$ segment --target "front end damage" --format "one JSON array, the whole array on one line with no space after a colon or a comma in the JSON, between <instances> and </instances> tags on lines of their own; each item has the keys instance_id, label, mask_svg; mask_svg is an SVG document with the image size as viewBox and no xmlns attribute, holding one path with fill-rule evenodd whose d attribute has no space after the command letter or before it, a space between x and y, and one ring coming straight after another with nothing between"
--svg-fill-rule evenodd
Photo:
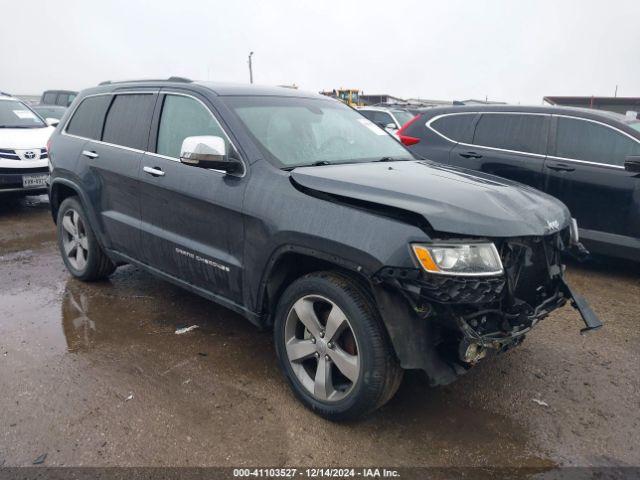
<instances>
[{"instance_id":1,"label":"front end damage","mask_svg":"<svg viewBox=\"0 0 640 480\"><path fill-rule=\"evenodd\" d=\"M553 311L569 302L580 311L586 326L582 332L596 330L602 325L582 297L572 292L563 277L564 268L560 255L570 250L581 250L580 244L571 240L570 228L562 231L544 236L492 239L499 253L504 269L503 274L490 276L462 276L433 274L418 268L383 268L373 277L377 287L377 296L383 315L392 313L394 303L403 298L413 316L414 335L423 335L423 339L411 338L400 339L396 336L404 334L399 330L389 329L394 347L403 340L413 345L398 352L404 368L420 368L426 371L433 385L450 383L458 375L465 372L490 352L501 353L520 344L531 329ZM470 240L461 238L453 241L466 242ZM394 322L387 320L387 325Z\"/></svg>"}]
</instances>

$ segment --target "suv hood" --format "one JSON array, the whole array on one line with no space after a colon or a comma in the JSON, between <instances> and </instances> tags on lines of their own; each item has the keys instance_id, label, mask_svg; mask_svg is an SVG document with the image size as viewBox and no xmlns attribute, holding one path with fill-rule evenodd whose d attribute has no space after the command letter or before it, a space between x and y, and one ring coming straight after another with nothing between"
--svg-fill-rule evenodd
<instances>
[{"instance_id":1,"label":"suv hood","mask_svg":"<svg viewBox=\"0 0 640 480\"><path fill-rule=\"evenodd\" d=\"M28 149L45 148L48 140L55 128L47 126L48 127L19 129L13 128L0 128L0 149Z\"/></svg>"},{"instance_id":2,"label":"suv hood","mask_svg":"<svg viewBox=\"0 0 640 480\"><path fill-rule=\"evenodd\" d=\"M296 168L291 173L292 180L303 187L325 193L392 207L419 214L437 231L464 235L495 237L539 236L555 232L566 227L570 221L570 214L566 206L556 199L530 187L491 175L425 161L401 161L334 165Z\"/></svg>"}]
</instances>

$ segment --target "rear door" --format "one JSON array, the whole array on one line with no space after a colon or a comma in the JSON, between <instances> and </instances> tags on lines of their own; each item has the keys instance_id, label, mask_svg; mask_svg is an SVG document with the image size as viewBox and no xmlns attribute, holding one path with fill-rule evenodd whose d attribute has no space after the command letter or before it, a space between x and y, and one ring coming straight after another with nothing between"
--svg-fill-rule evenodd
<instances>
[{"instance_id":1,"label":"rear door","mask_svg":"<svg viewBox=\"0 0 640 480\"><path fill-rule=\"evenodd\" d=\"M550 116L546 114L506 112L482 112L475 126L472 140L468 143L459 143L451 152L451 163L503 177L523 183L539 189L543 189L544 183L543 170L546 153Z\"/></svg>"},{"instance_id":2,"label":"rear door","mask_svg":"<svg viewBox=\"0 0 640 480\"><path fill-rule=\"evenodd\" d=\"M110 243L110 248L135 259L140 259L140 232L139 173L142 154L148 143L150 125L157 94L152 91L138 91L86 98L83 103L93 98L107 111L103 124L97 126L100 130L99 140L91 139L85 144L80 158L87 172L84 182L92 197L92 201Z\"/></svg>"},{"instance_id":3,"label":"rear door","mask_svg":"<svg viewBox=\"0 0 640 480\"><path fill-rule=\"evenodd\" d=\"M242 260L244 230L241 209L246 182L244 177L227 175L223 172L181 164L179 159L183 140L189 136L212 135L225 138L228 152L236 150L203 97L177 92L167 92L160 97L154 120L150 150L143 157L141 179L143 186L141 190L142 239L148 264L171 276L236 303L241 302Z\"/></svg>"},{"instance_id":4,"label":"rear door","mask_svg":"<svg viewBox=\"0 0 640 480\"><path fill-rule=\"evenodd\" d=\"M606 236L616 235L640 237L640 214L637 203L640 195L637 173L629 172L624 169L624 158L629 155L640 155L640 142L629 135L607 124L577 117L554 115L552 145L549 156L545 164L545 172L547 177L545 189L548 193L562 200L569 208L586 238L596 237L606 242ZM617 243L614 236L608 240Z\"/></svg>"}]
</instances>

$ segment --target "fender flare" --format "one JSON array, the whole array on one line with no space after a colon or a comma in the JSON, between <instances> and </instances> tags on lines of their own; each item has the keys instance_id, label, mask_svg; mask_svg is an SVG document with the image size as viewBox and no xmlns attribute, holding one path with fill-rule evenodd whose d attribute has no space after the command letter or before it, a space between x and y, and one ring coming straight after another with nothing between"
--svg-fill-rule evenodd
<instances>
[{"instance_id":1,"label":"fender flare","mask_svg":"<svg viewBox=\"0 0 640 480\"><path fill-rule=\"evenodd\" d=\"M285 244L275 248L265 266L258 288L256 303L257 310L261 309L267 294L267 286L273 272L275 266L283 256L289 253L295 253L318 259L326 262L334 264L346 270L350 271L363 277L368 277L374 272L369 272L361 265L346 259L340 256L311 248L293 244Z\"/></svg>"},{"instance_id":2,"label":"fender flare","mask_svg":"<svg viewBox=\"0 0 640 480\"><path fill-rule=\"evenodd\" d=\"M55 185L59 184L70 188L76 192L81 204L88 219L90 226L97 238L99 243L102 247L106 246L104 234L94 210L91 206L92 205L87 195L77 183L67 178L58 178L51 179L51 183L49 189L49 199L52 203L52 193ZM57 223L57 219L54 213L54 207L51 203L51 212L54 223Z\"/></svg>"}]
</instances>

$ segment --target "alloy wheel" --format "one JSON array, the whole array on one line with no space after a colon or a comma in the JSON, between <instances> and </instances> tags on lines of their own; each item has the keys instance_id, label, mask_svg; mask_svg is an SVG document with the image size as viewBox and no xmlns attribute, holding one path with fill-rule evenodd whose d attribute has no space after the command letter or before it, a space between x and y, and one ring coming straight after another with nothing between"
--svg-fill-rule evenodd
<instances>
[{"instance_id":1,"label":"alloy wheel","mask_svg":"<svg viewBox=\"0 0 640 480\"><path fill-rule=\"evenodd\" d=\"M77 211L73 209L69 209L64 215L62 221L62 240L64 252L69 262L74 269L81 271L86 267L88 256L88 239L85 227L81 217Z\"/></svg>"},{"instance_id":2,"label":"alloy wheel","mask_svg":"<svg viewBox=\"0 0 640 480\"><path fill-rule=\"evenodd\" d=\"M294 373L304 388L318 400L326 402L334 402L344 399L351 391L359 379L361 365L357 339L346 315L335 303L324 297L316 295L307 295L297 300L290 309L285 324L285 341L287 357Z\"/></svg>"}]
</instances>

